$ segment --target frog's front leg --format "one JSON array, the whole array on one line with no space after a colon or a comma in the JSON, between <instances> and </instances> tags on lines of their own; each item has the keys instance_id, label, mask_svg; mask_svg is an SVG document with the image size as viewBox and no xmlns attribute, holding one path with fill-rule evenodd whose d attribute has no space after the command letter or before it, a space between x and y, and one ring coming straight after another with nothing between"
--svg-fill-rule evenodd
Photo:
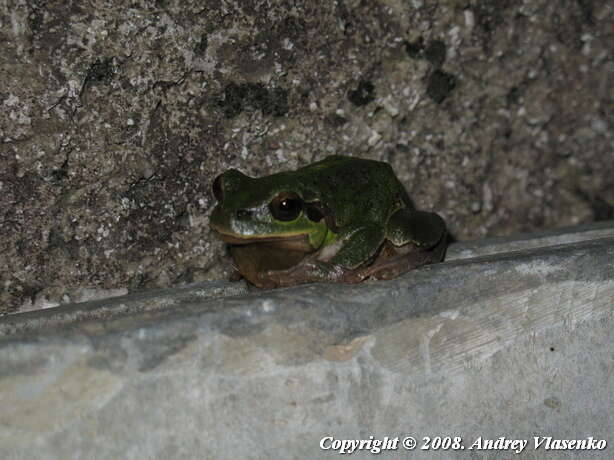
<instances>
[{"instance_id":1,"label":"frog's front leg","mask_svg":"<svg viewBox=\"0 0 614 460\"><path fill-rule=\"evenodd\" d=\"M341 235L339 239L331 245L307 257L295 266L285 270L271 270L260 273L255 284L261 287L269 288L289 286L303 283L318 282L358 282L362 280L352 275L358 267L375 256L385 237L383 229L376 226L366 226Z\"/></svg>"}]
</instances>

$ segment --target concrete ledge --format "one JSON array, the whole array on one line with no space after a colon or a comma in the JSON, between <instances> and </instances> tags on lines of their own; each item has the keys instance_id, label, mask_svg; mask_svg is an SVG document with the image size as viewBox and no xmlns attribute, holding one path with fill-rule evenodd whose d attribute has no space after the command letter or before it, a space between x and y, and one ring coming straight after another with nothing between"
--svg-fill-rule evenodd
<instances>
[{"instance_id":1,"label":"concrete ledge","mask_svg":"<svg viewBox=\"0 0 614 460\"><path fill-rule=\"evenodd\" d=\"M173 307L202 302L203 300L224 297L247 295L248 291L247 283L243 282L214 281L214 282L197 283L180 287L139 292L117 297L66 305L59 307L16 314L0 317L0 337L7 336L48 333L59 327L78 327L82 323L88 321L97 321L104 322L122 316L140 314L145 315L169 310Z\"/></svg>"},{"instance_id":2,"label":"concrete ledge","mask_svg":"<svg viewBox=\"0 0 614 460\"><path fill-rule=\"evenodd\" d=\"M578 226L561 228L511 236L486 238L479 240L458 242L450 246L446 256L446 260L453 260L514 251L547 247L563 244L575 243L603 238L614 237L614 221L610 220Z\"/></svg>"},{"instance_id":3,"label":"concrete ledge","mask_svg":"<svg viewBox=\"0 0 614 460\"><path fill-rule=\"evenodd\" d=\"M319 451L319 441L325 436L352 439L391 436L462 436L467 448L477 437L533 439L533 435L570 439L592 437L614 442L613 392L614 320L614 237L448 262L419 269L397 280L357 285L313 285L245 295L208 299L187 294L170 305L145 311L138 309L117 316L80 318L79 323L58 321L48 330L10 328L0 344L0 458L7 458L106 458L310 458L337 457L333 451ZM469 457L455 451L417 452L410 457L439 458ZM529 445L523 458L557 458L556 452L536 451ZM605 451L582 452L584 458L611 458L612 445ZM16 324L10 316L1 322ZM496 458L512 456L508 451Z\"/></svg>"},{"instance_id":4,"label":"concrete ledge","mask_svg":"<svg viewBox=\"0 0 614 460\"><path fill-rule=\"evenodd\" d=\"M121 316L145 313L165 312L175 306L181 308L186 304L199 302L205 299L247 295L249 291L248 287L243 281L237 282L216 281L194 284L180 287L147 291L105 299L67 305L60 307L0 317L0 336L23 335L46 332L58 327L77 327L81 323L87 321L107 321ZM540 248L564 244L568 244L608 237L614 237L614 221L608 221L579 226L505 237L497 237L480 240L458 242L450 245L446 255L446 261L451 261L515 251Z\"/></svg>"}]
</instances>

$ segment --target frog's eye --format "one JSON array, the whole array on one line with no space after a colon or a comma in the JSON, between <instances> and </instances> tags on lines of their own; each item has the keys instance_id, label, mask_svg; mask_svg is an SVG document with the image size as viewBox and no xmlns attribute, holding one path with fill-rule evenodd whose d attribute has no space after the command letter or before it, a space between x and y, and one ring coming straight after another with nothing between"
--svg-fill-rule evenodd
<instances>
[{"instance_id":1,"label":"frog's eye","mask_svg":"<svg viewBox=\"0 0 614 460\"><path fill-rule=\"evenodd\" d=\"M280 194L271 201L269 205L272 214L277 220L284 221L290 221L296 219L300 214L303 208L303 203L301 199L297 194L290 192L285 192Z\"/></svg>"},{"instance_id":2,"label":"frog's eye","mask_svg":"<svg viewBox=\"0 0 614 460\"><path fill-rule=\"evenodd\" d=\"M220 202L222 202L223 196L223 194L221 180L222 175L218 175L214 181L212 185L212 191L216 199Z\"/></svg>"}]
</instances>

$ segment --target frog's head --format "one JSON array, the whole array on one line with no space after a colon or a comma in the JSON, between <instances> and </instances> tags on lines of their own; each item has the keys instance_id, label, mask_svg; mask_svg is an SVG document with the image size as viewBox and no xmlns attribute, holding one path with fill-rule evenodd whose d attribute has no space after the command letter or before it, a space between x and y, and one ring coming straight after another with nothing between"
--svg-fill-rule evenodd
<instances>
[{"instance_id":1,"label":"frog's head","mask_svg":"<svg viewBox=\"0 0 614 460\"><path fill-rule=\"evenodd\" d=\"M313 202L307 202L299 180L290 174L281 173L261 178L252 178L232 168L218 176L213 183L213 193L218 202L210 217L210 227L218 233L222 240L232 244L245 244L261 242L274 243L286 248L308 252L321 246L325 240L328 230L322 210Z\"/></svg>"}]
</instances>

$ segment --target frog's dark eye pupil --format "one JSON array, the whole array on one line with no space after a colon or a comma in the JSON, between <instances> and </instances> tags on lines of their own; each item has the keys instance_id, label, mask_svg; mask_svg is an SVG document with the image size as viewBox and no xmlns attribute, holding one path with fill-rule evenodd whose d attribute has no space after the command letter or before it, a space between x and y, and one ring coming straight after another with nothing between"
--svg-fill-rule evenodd
<instances>
[{"instance_id":1,"label":"frog's dark eye pupil","mask_svg":"<svg viewBox=\"0 0 614 460\"><path fill-rule=\"evenodd\" d=\"M282 221L290 221L296 219L300 214L303 208L303 202L298 195L291 193L284 193L279 195L271 202L270 207L272 213L275 218Z\"/></svg>"},{"instance_id":2,"label":"frog's dark eye pupil","mask_svg":"<svg viewBox=\"0 0 614 460\"><path fill-rule=\"evenodd\" d=\"M286 212L290 212L296 205L296 200L292 200L286 199L282 201L281 200L279 207L281 211Z\"/></svg>"}]
</instances>

